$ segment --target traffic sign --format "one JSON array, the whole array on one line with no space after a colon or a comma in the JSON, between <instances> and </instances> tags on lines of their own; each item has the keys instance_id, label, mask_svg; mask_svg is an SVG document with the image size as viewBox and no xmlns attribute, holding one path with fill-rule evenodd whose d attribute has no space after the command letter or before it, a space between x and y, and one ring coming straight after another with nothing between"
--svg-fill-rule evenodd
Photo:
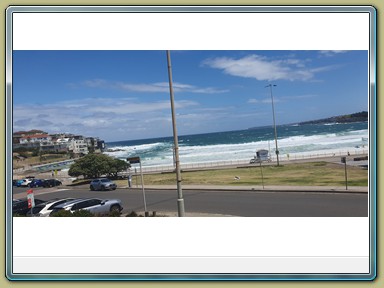
<instances>
[{"instance_id":1,"label":"traffic sign","mask_svg":"<svg viewBox=\"0 0 384 288\"><path fill-rule=\"evenodd\" d=\"M132 158L127 158L127 161L131 164L140 164L141 183L142 188L143 198L145 214L147 217L147 210L146 201L144 185L143 175L141 161L140 162L140 157L130 157Z\"/></svg>"},{"instance_id":2,"label":"traffic sign","mask_svg":"<svg viewBox=\"0 0 384 288\"><path fill-rule=\"evenodd\" d=\"M31 189L27 190L27 196L28 204L28 208L32 208L35 207L34 196L33 191L34 190Z\"/></svg>"},{"instance_id":3,"label":"traffic sign","mask_svg":"<svg viewBox=\"0 0 384 288\"><path fill-rule=\"evenodd\" d=\"M135 164L140 163L140 157L130 157L132 158L127 158L127 161L132 164Z\"/></svg>"}]
</instances>

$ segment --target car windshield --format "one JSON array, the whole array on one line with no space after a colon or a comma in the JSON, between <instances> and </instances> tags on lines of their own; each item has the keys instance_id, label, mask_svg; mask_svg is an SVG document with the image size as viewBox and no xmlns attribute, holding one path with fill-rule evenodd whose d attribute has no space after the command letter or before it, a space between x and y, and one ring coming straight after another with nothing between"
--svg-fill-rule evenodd
<instances>
[{"instance_id":1,"label":"car windshield","mask_svg":"<svg viewBox=\"0 0 384 288\"><path fill-rule=\"evenodd\" d=\"M102 179L101 182L110 182L110 180L108 179Z\"/></svg>"}]
</instances>

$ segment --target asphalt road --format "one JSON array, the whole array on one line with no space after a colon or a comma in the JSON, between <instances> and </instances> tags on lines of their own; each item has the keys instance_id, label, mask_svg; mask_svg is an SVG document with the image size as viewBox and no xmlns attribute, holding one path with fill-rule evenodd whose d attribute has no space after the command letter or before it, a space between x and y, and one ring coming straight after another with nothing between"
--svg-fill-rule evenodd
<instances>
[{"instance_id":1,"label":"asphalt road","mask_svg":"<svg viewBox=\"0 0 384 288\"><path fill-rule=\"evenodd\" d=\"M350 193L293 192L237 191L200 190L183 190L186 213L199 213L218 214L232 216L265 217L363 217L368 216L368 194ZM73 188L64 186L57 188L34 188L35 197L44 200L69 197L110 199L115 198L122 200L124 208L123 213L144 211L143 195L141 189L118 189L114 191L90 191L87 187ZM148 212L156 211L160 215L162 211L171 212L177 211L177 190L149 190L145 189L145 193ZM26 197L26 188L18 188L14 187L13 192L14 198Z\"/></svg>"}]
</instances>

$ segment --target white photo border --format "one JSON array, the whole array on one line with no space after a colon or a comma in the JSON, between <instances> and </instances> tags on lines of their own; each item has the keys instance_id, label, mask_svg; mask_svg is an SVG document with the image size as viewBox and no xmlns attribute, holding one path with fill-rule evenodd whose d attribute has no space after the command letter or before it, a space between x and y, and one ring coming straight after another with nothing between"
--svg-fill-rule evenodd
<instances>
[{"instance_id":1,"label":"white photo border","mask_svg":"<svg viewBox=\"0 0 384 288\"><path fill-rule=\"evenodd\" d=\"M7 189L6 200L6 272L9 280L165 280L328 280L373 280L376 276L377 263L376 256L377 222L376 167L376 82L377 60L376 10L371 6L10 6L6 12L6 154ZM315 17L333 16L327 22L316 26L318 30L309 37L306 45L287 42L284 50L369 50L369 127L370 134L369 171L369 197L370 249L369 253L370 263L369 273L358 274L296 273L288 274L270 273L217 273L213 274L197 273L114 273L107 274L85 273L80 274L70 273L13 273L13 228L14 220L12 216L12 136L13 132L12 123L13 116L12 95L12 50L92 50L97 46L97 50L136 50L141 48L123 41L116 43L106 41L99 47L92 41L82 41L82 35L73 32L80 29L85 16L98 18L110 13L117 17L112 21L125 21L123 15L128 13L136 19L148 14L154 17L160 17L163 21L165 15L173 17L192 18L199 16L199 21L211 21L213 15L219 18L224 14L226 18L238 16L237 20L256 13L261 17L287 17L293 13L309 21ZM321 41L327 32L339 28L336 23L340 15L352 15L361 15L368 16L369 36L365 27L349 27L354 34L347 38L352 42L341 41L334 35L332 45ZM186 37L177 43L169 44L170 37L158 42L159 46L150 45L148 50L202 50L200 45L193 46ZM269 37L270 30L261 31L258 37L267 37L270 42L264 40L262 45L252 46L252 41L245 50L267 50L277 46L276 37ZM69 16L73 17L71 24L64 22L57 26L62 29L47 42L44 38L55 25L43 25L49 21L59 21ZM40 23L36 17L29 27L19 27L17 17L36 16L38 12L41 16ZM227 34L222 37L230 35L229 39L242 39L233 23L225 26ZM231 50L240 50L244 43L230 40L225 48ZM223 44L216 40L208 49L220 50ZM116 38L117 31L104 31L104 37ZM185 27L191 35L196 26ZM300 38L303 32L288 35ZM37 33L32 34L25 28L34 29ZM275 26L273 30L276 34L281 27ZM311 25L303 25L302 29L310 29ZM223 25L215 31L223 31ZM192 36L190 40L199 43ZM354 39L365 39L362 41L354 41ZM155 27L147 27L148 31ZM73 45L78 41L80 45ZM29 38L31 34L35 39ZM132 37L137 36L134 32Z\"/></svg>"}]
</instances>

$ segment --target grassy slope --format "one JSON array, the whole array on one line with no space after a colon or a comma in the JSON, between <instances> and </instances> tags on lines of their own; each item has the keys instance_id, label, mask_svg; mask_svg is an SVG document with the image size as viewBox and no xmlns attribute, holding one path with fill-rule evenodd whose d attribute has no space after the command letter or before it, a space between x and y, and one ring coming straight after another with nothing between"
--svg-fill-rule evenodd
<instances>
[{"instance_id":1,"label":"grassy slope","mask_svg":"<svg viewBox=\"0 0 384 288\"><path fill-rule=\"evenodd\" d=\"M310 162L312 163L285 164L281 166L262 166L264 181L264 185L280 185L325 186L341 186L345 185L345 174L343 165L325 162ZM240 168L186 172L182 172L182 176L183 184L220 185L262 185L261 171L259 166L255 166L251 168ZM348 183L349 186L368 186L368 171L357 167L347 167ZM175 173L168 173L166 174L160 174L144 175L144 183L147 185L160 185L175 184ZM119 185L126 185L127 180L122 180ZM131 183L136 184L135 176L134 175ZM241 180L235 180L236 175ZM138 177L138 182L140 186L140 177Z\"/></svg>"}]
</instances>

